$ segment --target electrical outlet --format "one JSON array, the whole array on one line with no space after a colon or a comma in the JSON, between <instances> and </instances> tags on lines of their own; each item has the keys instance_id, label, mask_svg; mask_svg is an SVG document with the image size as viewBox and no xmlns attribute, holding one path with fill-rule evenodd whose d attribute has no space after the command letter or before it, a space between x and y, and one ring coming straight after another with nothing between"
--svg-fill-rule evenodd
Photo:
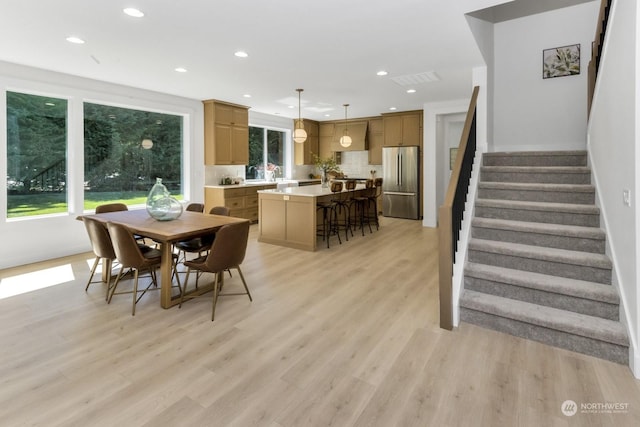
<instances>
[{"instance_id":1,"label":"electrical outlet","mask_svg":"<svg viewBox=\"0 0 640 427\"><path fill-rule=\"evenodd\" d=\"M626 189L624 189L623 192L623 202L625 205L630 207L631 205L631 201L630 190Z\"/></svg>"}]
</instances>

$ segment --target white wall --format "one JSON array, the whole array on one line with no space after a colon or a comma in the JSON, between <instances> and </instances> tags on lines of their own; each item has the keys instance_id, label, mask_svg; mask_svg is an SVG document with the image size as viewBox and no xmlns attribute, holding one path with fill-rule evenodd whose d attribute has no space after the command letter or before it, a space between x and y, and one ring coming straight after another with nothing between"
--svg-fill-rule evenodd
<instances>
[{"instance_id":1,"label":"white wall","mask_svg":"<svg viewBox=\"0 0 640 427\"><path fill-rule=\"evenodd\" d=\"M493 151L557 150L566 149L585 149L586 143L587 108L587 67L599 9L598 1L583 4L495 24L494 31L495 47L494 58ZM580 75L542 79L542 50L574 44L581 44L581 71Z\"/></svg>"},{"instance_id":2,"label":"white wall","mask_svg":"<svg viewBox=\"0 0 640 427\"><path fill-rule=\"evenodd\" d=\"M64 98L68 100L70 122L68 141L68 166L69 176L68 191L69 213L54 216L11 219L6 219L6 179L0 180L0 235L4 244L0 246L0 269L77 253L90 250L89 241L82 222L75 219L83 212L82 196L83 150L82 101L102 102L118 106L143 108L149 110L183 115L185 132L184 154L185 158L184 187L184 196L186 200L203 201L204 172L203 161L204 151L203 110L201 101L183 98L51 72L4 62L0 62L0 111L6 111L6 90ZM6 159L6 119L0 122L0 158ZM0 176L6 177L6 160L0 163Z\"/></svg>"},{"instance_id":3,"label":"white wall","mask_svg":"<svg viewBox=\"0 0 640 427\"><path fill-rule=\"evenodd\" d=\"M632 343L631 366L636 377L640 377L640 355L638 351L640 340L640 271L638 267L640 254L640 211L637 206L640 195L640 176L638 169L640 162L640 131L639 127L640 99L640 42L639 27L640 13L636 0L616 0L613 6L597 83L588 130L588 147L595 183L597 187L603 225L607 231L608 252L614 263L614 285L618 286L626 315L622 320L627 323ZM622 194L626 188L631 192L631 206L624 206Z\"/></svg>"}]
</instances>

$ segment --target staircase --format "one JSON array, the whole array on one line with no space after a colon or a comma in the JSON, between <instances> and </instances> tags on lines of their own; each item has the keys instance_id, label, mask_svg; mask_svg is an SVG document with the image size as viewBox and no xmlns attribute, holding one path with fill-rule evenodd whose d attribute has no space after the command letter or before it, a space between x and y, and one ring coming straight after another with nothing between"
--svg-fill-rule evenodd
<instances>
[{"instance_id":1,"label":"staircase","mask_svg":"<svg viewBox=\"0 0 640 427\"><path fill-rule=\"evenodd\" d=\"M599 209L595 205L595 189L590 183L590 171L587 166L586 151L558 152L484 153L467 260L464 272L464 290L460 302L460 316L462 321L623 364L628 364L628 339L625 328L619 321L619 297L611 282L611 261L605 254L605 234L599 227Z\"/></svg>"}]
</instances>

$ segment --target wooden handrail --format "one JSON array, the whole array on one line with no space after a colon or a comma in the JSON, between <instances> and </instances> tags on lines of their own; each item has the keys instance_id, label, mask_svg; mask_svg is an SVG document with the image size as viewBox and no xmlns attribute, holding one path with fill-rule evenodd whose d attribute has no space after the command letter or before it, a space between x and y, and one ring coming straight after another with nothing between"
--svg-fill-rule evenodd
<instances>
[{"instance_id":1,"label":"wooden handrail","mask_svg":"<svg viewBox=\"0 0 640 427\"><path fill-rule=\"evenodd\" d=\"M605 36L612 0L601 0L600 8L596 31L592 47L591 58L588 67L588 114L590 113L591 105L595 89L596 81L603 49L603 44Z\"/></svg>"},{"instance_id":2,"label":"wooden handrail","mask_svg":"<svg viewBox=\"0 0 640 427\"><path fill-rule=\"evenodd\" d=\"M464 207L476 149L476 134L475 130L477 97L480 88L476 86L473 90L453 169L443 204L439 208L438 230L439 238L439 288L440 310L440 327L449 330L453 329L452 296L452 277L458 238L464 212Z\"/></svg>"}]
</instances>

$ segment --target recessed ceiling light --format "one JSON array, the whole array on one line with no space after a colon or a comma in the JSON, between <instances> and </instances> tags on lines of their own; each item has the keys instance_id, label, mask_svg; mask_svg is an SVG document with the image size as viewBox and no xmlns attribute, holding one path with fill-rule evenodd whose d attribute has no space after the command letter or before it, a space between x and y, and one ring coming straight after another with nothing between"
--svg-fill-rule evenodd
<instances>
[{"instance_id":1,"label":"recessed ceiling light","mask_svg":"<svg viewBox=\"0 0 640 427\"><path fill-rule=\"evenodd\" d=\"M295 108L295 106L291 105L289 105L288 108L291 109Z\"/></svg>"},{"instance_id":2,"label":"recessed ceiling light","mask_svg":"<svg viewBox=\"0 0 640 427\"><path fill-rule=\"evenodd\" d=\"M409 89L405 92L412 94L410 93L414 93L417 91L414 89Z\"/></svg>"},{"instance_id":3,"label":"recessed ceiling light","mask_svg":"<svg viewBox=\"0 0 640 427\"><path fill-rule=\"evenodd\" d=\"M389 110L393 111L397 110L397 107L390 107Z\"/></svg>"},{"instance_id":4,"label":"recessed ceiling light","mask_svg":"<svg viewBox=\"0 0 640 427\"><path fill-rule=\"evenodd\" d=\"M175 68L175 71L181 73L186 73L187 71L187 69L182 67L179 67Z\"/></svg>"},{"instance_id":5,"label":"recessed ceiling light","mask_svg":"<svg viewBox=\"0 0 640 427\"><path fill-rule=\"evenodd\" d=\"M385 76L389 73L388 72L384 70L381 70L376 73L379 76Z\"/></svg>"},{"instance_id":6,"label":"recessed ceiling light","mask_svg":"<svg viewBox=\"0 0 640 427\"><path fill-rule=\"evenodd\" d=\"M236 56L242 58L244 58L248 57L248 53L243 51L237 51L233 54Z\"/></svg>"},{"instance_id":7,"label":"recessed ceiling light","mask_svg":"<svg viewBox=\"0 0 640 427\"><path fill-rule=\"evenodd\" d=\"M122 10L126 14L132 17L140 18L144 16L144 13L137 9L133 8L126 8Z\"/></svg>"},{"instance_id":8,"label":"recessed ceiling light","mask_svg":"<svg viewBox=\"0 0 640 427\"><path fill-rule=\"evenodd\" d=\"M251 98L251 95L249 94L244 94L243 97L247 98Z\"/></svg>"},{"instance_id":9,"label":"recessed ceiling light","mask_svg":"<svg viewBox=\"0 0 640 427\"><path fill-rule=\"evenodd\" d=\"M84 40L74 36L70 36L65 39L68 41L68 42L76 44L84 44L85 42Z\"/></svg>"},{"instance_id":10,"label":"recessed ceiling light","mask_svg":"<svg viewBox=\"0 0 640 427\"><path fill-rule=\"evenodd\" d=\"M328 114L323 115L326 117L330 117L332 115Z\"/></svg>"}]
</instances>

